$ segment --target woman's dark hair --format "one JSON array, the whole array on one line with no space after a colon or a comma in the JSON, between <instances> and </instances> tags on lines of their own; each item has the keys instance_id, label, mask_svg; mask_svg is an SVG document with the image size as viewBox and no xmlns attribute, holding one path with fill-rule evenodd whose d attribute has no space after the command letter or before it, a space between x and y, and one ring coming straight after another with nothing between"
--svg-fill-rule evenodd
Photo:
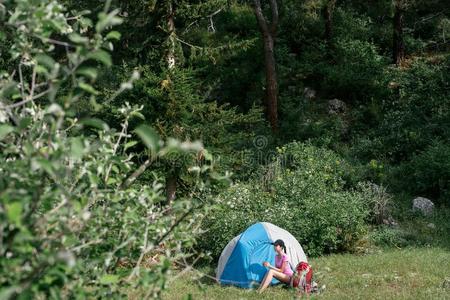
<instances>
[{"instance_id":1,"label":"woman's dark hair","mask_svg":"<svg viewBox=\"0 0 450 300\"><path fill-rule=\"evenodd\" d=\"M276 241L272 243L272 245L277 246L277 245L281 247L284 251L286 254L287 250L286 252L286 247L284 241L280 239L276 240Z\"/></svg>"}]
</instances>

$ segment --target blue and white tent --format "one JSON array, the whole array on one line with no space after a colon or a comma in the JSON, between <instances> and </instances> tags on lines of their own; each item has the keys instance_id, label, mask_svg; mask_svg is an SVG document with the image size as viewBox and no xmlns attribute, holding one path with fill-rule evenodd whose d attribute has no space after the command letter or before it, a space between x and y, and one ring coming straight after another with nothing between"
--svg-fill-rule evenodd
<instances>
[{"instance_id":1,"label":"blue and white tent","mask_svg":"<svg viewBox=\"0 0 450 300\"><path fill-rule=\"evenodd\" d=\"M226 285L233 285L245 288L251 288L256 283L261 282L268 269L262 266L263 261L268 261L271 265L275 265L275 259L276 253L272 244L275 240L280 239L284 241L291 266L293 269L301 261L308 262L300 243L287 231L275 225L265 222L261 222L252 225L242 233L231 240L224 249L219 259L218 267L216 271L216 278L219 283ZM274 279L273 283L279 282Z\"/></svg>"}]
</instances>

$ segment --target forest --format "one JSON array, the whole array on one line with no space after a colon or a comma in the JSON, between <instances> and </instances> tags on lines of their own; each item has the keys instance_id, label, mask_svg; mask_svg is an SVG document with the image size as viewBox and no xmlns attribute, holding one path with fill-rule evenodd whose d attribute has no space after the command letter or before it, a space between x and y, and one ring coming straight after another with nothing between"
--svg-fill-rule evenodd
<instances>
[{"instance_id":1,"label":"forest","mask_svg":"<svg viewBox=\"0 0 450 300\"><path fill-rule=\"evenodd\" d=\"M255 291L220 285L213 280L224 246L254 223L270 222L290 232L299 242L315 273L314 278L324 288L314 299L447 299L450 289L450 2L440 0L105 0L0 0L0 299L296 299L297 292L276 286L261 296Z\"/></svg>"}]
</instances>

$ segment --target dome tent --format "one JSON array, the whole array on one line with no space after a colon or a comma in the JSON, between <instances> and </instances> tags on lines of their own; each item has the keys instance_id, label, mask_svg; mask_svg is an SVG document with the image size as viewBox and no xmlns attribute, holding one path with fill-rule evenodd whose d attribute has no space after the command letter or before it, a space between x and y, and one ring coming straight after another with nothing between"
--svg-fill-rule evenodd
<instances>
[{"instance_id":1,"label":"dome tent","mask_svg":"<svg viewBox=\"0 0 450 300\"><path fill-rule=\"evenodd\" d=\"M301 261L308 261L301 246L294 236L287 231L275 225L265 222L260 222L250 226L242 233L231 240L226 246L221 254L216 271L216 278L219 283L226 285L233 285L245 288L251 288L255 282L261 282L267 270L262 264L264 261L268 261L271 265L275 265L275 257L276 253L272 244L276 239L281 239L285 242L286 248L286 253L289 259L292 269ZM279 282L274 279L273 283Z\"/></svg>"}]
</instances>

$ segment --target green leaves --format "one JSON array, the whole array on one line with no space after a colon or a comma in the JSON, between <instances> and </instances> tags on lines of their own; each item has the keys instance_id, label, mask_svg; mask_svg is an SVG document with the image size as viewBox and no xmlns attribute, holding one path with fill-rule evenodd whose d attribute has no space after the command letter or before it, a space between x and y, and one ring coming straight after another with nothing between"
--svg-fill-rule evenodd
<instances>
[{"instance_id":1,"label":"green leaves","mask_svg":"<svg viewBox=\"0 0 450 300\"><path fill-rule=\"evenodd\" d=\"M102 130L109 130L109 125L102 120L97 118L88 118L80 121L80 124L84 124L83 125L95 128Z\"/></svg>"},{"instance_id":2,"label":"green leaves","mask_svg":"<svg viewBox=\"0 0 450 300\"><path fill-rule=\"evenodd\" d=\"M114 284L118 282L119 280L119 276L117 275L110 274L106 274L102 276L99 281L100 281L101 284L106 285Z\"/></svg>"},{"instance_id":3,"label":"green leaves","mask_svg":"<svg viewBox=\"0 0 450 300\"><path fill-rule=\"evenodd\" d=\"M97 69L90 67L81 67L77 69L76 73L77 75L81 75L86 77L92 80L94 80L97 78L98 74Z\"/></svg>"},{"instance_id":4,"label":"green leaves","mask_svg":"<svg viewBox=\"0 0 450 300\"><path fill-rule=\"evenodd\" d=\"M76 159L78 159L82 158L84 152L84 148L83 143L81 137L76 137L71 139L71 156Z\"/></svg>"},{"instance_id":5,"label":"green leaves","mask_svg":"<svg viewBox=\"0 0 450 300\"><path fill-rule=\"evenodd\" d=\"M38 54L35 58L38 64L43 66L48 70L52 70L55 64L55 60L51 57L45 54L41 54Z\"/></svg>"},{"instance_id":6,"label":"green leaves","mask_svg":"<svg viewBox=\"0 0 450 300\"><path fill-rule=\"evenodd\" d=\"M32 125L32 118L28 117L23 117L25 118L20 119L18 126L19 131L20 130L23 130L27 128L31 123Z\"/></svg>"},{"instance_id":7,"label":"green leaves","mask_svg":"<svg viewBox=\"0 0 450 300\"><path fill-rule=\"evenodd\" d=\"M109 40L120 40L121 36L121 33L117 31L112 31L110 32L106 35L106 39Z\"/></svg>"},{"instance_id":8,"label":"green leaves","mask_svg":"<svg viewBox=\"0 0 450 300\"><path fill-rule=\"evenodd\" d=\"M6 4L11 23L6 23L0 51L11 49L10 53L0 57L0 64L5 66L0 72L0 106L21 102L35 96L35 100L12 107L11 112L0 109L0 182L1 200L0 217L5 219L5 226L0 226L0 235L6 239L2 252L6 259L0 263L0 277L3 285L14 289L0 289L1 297L38 298L42 295L54 298L97 298L108 294L113 298L122 298L124 291L120 286L122 277L129 271L119 267L116 261L120 258L132 263L139 259L140 253L159 243L164 234L167 250L191 249L203 211L201 207L191 213L191 200L179 201L171 207L171 213L167 215L168 208L162 200L163 189L161 176L147 158L140 162L142 152L161 156L162 141L154 129L146 125L137 128L133 137L129 128L144 119L143 105L125 103L121 108L97 96L114 96L131 88L139 76L137 70L131 74L105 74L102 81L96 82L101 71L113 64L110 53L106 50L114 40L120 39L121 34L108 28L121 22L117 11L101 13L94 32L91 21L83 17L83 11L72 15L74 7L66 10L61 3L76 3L71 1L45 0L34 1L16 0ZM136 289L143 287L159 291L171 272L166 272L172 265L168 257L161 260L161 264L144 272L136 272ZM191 150L197 143L174 142L170 143L180 152L194 157ZM103 117L116 122L112 131ZM116 78L130 78L121 85ZM151 150L144 151L139 139ZM184 212L187 216L182 222L178 219ZM148 244L142 248L145 234ZM30 275L40 273L30 281ZM193 226L186 229L185 222ZM190 255L183 253L176 258Z\"/></svg>"},{"instance_id":9,"label":"green leaves","mask_svg":"<svg viewBox=\"0 0 450 300\"><path fill-rule=\"evenodd\" d=\"M83 82L79 82L78 86L83 90L89 93L94 95L98 95L100 93L91 85Z\"/></svg>"},{"instance_id":10,"label":"green leaves","mask_svg":"<svg viewBox=\"0 0 450 300\"><path fill-rule=\"evenodd\" d=\"M116 25L120 25L122 23L122 19L119 17L117 17L119 10L115 10L107 14L103 12L98 14L99 21L98 22L95 27L97 32L100 33L105 30L105 29Z\"/></svg>"},{"instance_id":11,"label":"green leaves","mask_svg":"<svg viewBox=\"0 0 450 300\"><path fill-rule=\"evenodd\" d=\"M0 141L4 139L8 134L14 131L14 128L11 126L6 124L2 124L1 126L0 124Z\"/></svg>"},{"instance_id":12,"label":"green leaves","mask_svg":"<svg viewBox=\"0 0 450 300\"><path fill-rule=\"evenodd\" d=\"M127 142L124 147L124 150L128 150L127 149L132 147L136 145L138 142L136 141L129 141L131 142Z\"/></svg>"},{"instance_id":13,"label":"green leaves","mask_svg":"<svg viewBox=\"0 0 450 300\"><path fill-rule=\"evenodd\" d=\"M17 82L16 82L12 80L8 82L2 82L0 88L0 99L6 98L5 99L11 98L15 99L19 95L19 91L17 87Z\"/></svg>"},{"instance_id":14,"label":"green leaves","mask_svg":"<svg viewBox=\"0 0 450 300\"><path fill-rule=\"evenodd\" d=\"M12 202L14 203L7 204L6 207L8 220L13 224L14 224L17 226L19 226L21 222L22 207L22 203L18 202Z\"/></svg>"},{"instance_id":15,"label":"green leaves","mask_svg":"<svg viewBox=\"0 0 450 300\"><path fill-rule=\"evenodd\" d=\"M2 288L0 291L0 299L12 299L16 294L17 290L21 289L18 287L20 286L14 286L10 287Z\"/></svg>"},{"instance_id":16,"label":"green leaves","mask_svg":"<svg viewBox=\"0 0 450 300\"><path fill-rule=\"evenodd\" d=\"M160 139L158 135L154 129L147 125L140 125L135 131L135 133L139 136L146 146L150 149L153 154L157 153L159 149L159 141Z\"/></svg>"},{"instance_id":17,"label":"green leaves","mask_svg":"<svg viewBox=\"0 0 450 300\"><path fill-rule=\"evenodd\" d=\"M134 112L131 112L130 116L140 118L138 119L145 120L145 116L141 113L137 111L132 111Z\"/></svg>"},{"instance_id":18,"label":"green leaves","mask_svg":"<svg viewBox=\"0 0 450 300\"><path fill-rule=\"evenodd\" d=\"M80 35L81 34L75 33L73 33L69 35L69 39L74 43L79 44L86 44L89 40L88 38Z\"/></svg>"},{"instance_id":19,"label":"green leaves","mask_svg":"<svg viewBox=\"0 0 450 300\"><path fill-rule=\"evenodd\" d=\"M99 62L103 64L108 67L109 67L112 65L112 61L111 56L109 53L104 50L99 49L90 53L87 55L87 59L91 59Z\"/></svg>"},{"instance_id":20,"label":"green leaves","mask_svg":"<svg viewBox=\"0 0 450 300\"><path fill-rule=\"evenodd\" d=\"M52 176L54 176L54 172L52 164L48 159L42 158L36 158L32 160L32 164L35 169L41 169L45 171L47 173Z\"/></svg>"}]
</instances>

